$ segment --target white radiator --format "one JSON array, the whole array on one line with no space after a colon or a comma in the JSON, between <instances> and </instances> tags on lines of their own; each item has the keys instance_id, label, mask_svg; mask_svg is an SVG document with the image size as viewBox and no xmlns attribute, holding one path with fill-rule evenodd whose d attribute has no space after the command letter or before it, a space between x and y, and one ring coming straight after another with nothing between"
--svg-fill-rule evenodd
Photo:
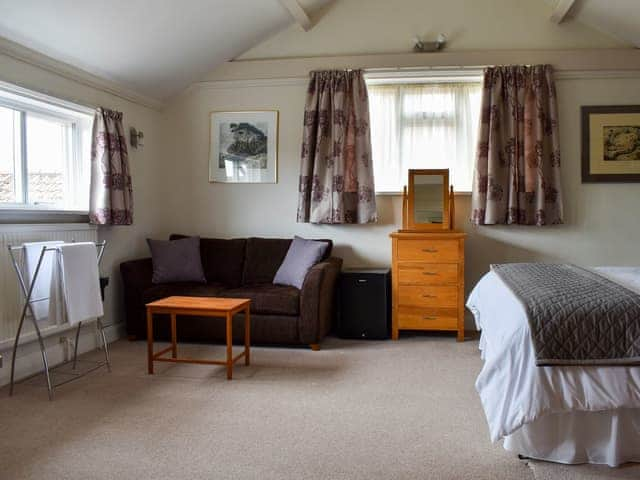
<instances>
[{"instance_id":1,"label":"white radiator","mask_svg":"<svg viewBox=\"0 0 640 480\"><path fill-rule=\"evenodd\" d=\"M26 242L56 240L60 240L68 242L74 241L97 241L97 231L95 227L87 224L44 224L40 225L0 225L0 350L8 347L15 336L22 308L24 304L24 298L20 291L17 278L8 251L8 245L20 245ZM60 327L52 326L43 329L43 335L51 334ZM29 322L25 322L26 333L31 330Z\"/></svg>"}]
</instances>

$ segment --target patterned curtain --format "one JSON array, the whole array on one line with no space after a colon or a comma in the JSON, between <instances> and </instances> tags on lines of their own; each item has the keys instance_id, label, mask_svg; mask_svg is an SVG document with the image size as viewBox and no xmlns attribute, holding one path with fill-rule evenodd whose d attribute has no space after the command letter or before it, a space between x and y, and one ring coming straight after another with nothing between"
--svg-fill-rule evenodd
<instances>
[{"instance_id":1,"label":"patterned curtain","mask_svg":"<svg viewBox=\"0 0 640 480\"><path fill-rule=\"evenodd\" d=\"M91 224L108 225L130 225L133 221L132 183L129 168L127 147L122 120L122 113L98 107L94 116L91 161L90 210L89 215Z\"/></svg>"},{"instance_id":2,"label":"patterned curtain","mask_svg":"<svg viewBox=\"0 0 640 480\"><path fill-rule=\"evenodd\" d=\"M368 95L362 72L358 70L312 72L308 90L304 118L304 128L299 183L298 222L333 224L373 222L377 220L370 136Z\"/></svg>"},{"instance_id":3,"label":"patterned curtain","mask_svg":"<svg viewBox=\"0 0 640 480\"><path fill-rule=\"evenodd\" d=\"M471 222L476 225L499 224L515 224L538 225L559 224L563 222L563 212L560 176L560 154L555 85L551 66L547 65L529 66L505 66L486 68L484 78L480 128L473 185Z\"/></svg>"}]
</instances>

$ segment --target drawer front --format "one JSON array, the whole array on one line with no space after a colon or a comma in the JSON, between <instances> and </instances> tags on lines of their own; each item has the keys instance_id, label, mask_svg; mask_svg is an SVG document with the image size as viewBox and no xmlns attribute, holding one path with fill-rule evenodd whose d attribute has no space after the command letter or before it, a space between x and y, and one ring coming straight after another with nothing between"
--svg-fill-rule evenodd
<instances>
[{"instance_id":1,"label":"drawer front","mask_svg":"<svg viewBox=\"0 0 640 480\"><path fill-rule=\"evenodd\" d=\"M415 330L457 330L457 318L455 309L428 309L420 310L404 307L400 307L398 313L398 325L400 329Z\"/></svg>"},{"instance_id":2,"label":"drawer front","mask_svg":"<svg viewBox=\"0 0 640 480\"><path fill-rule=\"evenodd\" d=\"M407 263L398 265L398 281L400 285L427 285L450 284L458 284L458 264L453 263L445 264L425 264Z\"/></svg>"},{"instance_id":3,"label":"drawer front","mask_svg":"<svg viewBox=\"0 0 640 480\"><path fill-rule=\"evenodd\" d=\"M398 290L398 298L400 306L433 307L457 307L458 286L454 285L450 286L408 286L401 286Z\"/></svg>"},{"instance_id":4,"label":"drawer front","mask_svg":"<svg viewBox=\"0 0 640 480\"><path fill-rule=\"evenodd\" d=\"M432 263L457 262L460 260L459 247L459 242L456 240L405 240L398 240L398 261L408 261Z\"/></svg>"}]
</instances>

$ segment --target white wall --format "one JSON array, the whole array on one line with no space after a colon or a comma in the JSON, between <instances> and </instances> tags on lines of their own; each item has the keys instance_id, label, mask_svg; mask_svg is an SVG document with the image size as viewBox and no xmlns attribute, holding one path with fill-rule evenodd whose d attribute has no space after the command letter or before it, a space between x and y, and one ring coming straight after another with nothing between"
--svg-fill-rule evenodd
<instances>
[{"instance_id":1,"label":"white wall","mask_svg":"<svg viewBox=\"0 0 640 480\"><path fill-rule=\"evenodd\" d=\"M108 242L101 270L110 277L110 284L106 291L105 308L105 323L117 323L123 321L123 311L119 265L124 260L148 255L148 251L144 240L147 236L155 236L161 216L160 189L158 161L162 151L160 130L163 115L157 111L71 80L46 70L4 55L0 54L0 80L13 83L52 95L93 106L102 106L124 112L124 131L128 132L131 125L145 133L145 147L140 150L129 149L129 156L134 192L134 222L133 226L107 227L98 227L98 237ZM49 340L53 361L62 359L57 337ZM7 361L0 377L0 384L4 382L9 365ZM93 338L89 335L83 347L91 348ZM33 353L34 349L30 346L24 349L23 354ZM121 326L111 333L112 338L123 330ZM38 368L39 362L35 361L34 365L25 366L27 370L31 367ZM5 351L5 361L9 356ZM27 359L20 364L26 365Z\"/></svg>"},{"instance_id":2,"label":"white wall","mask_svg":"<svg viewBox=\"0 0 640 480\"><path fill-rule=\"evenodd\" d=\"M383 0L337 0L326 10L313 15L316 25L306 34L295 24L249 51L238 61L226 63L204 77L203 82L172 101L165 112L159 112L4 55L0 55L0 79L91 105L101 105L123 111L126 131L131 125L145 132L145 148L129 151L134 187L134 225L129 227L100 227L98 234L109 242L103 269L112 279L105 304L108 319L122 320L121 286L118 265L122 260L148 255L144 238L178 232L229 237L246 235L329 237L336 241L335 254L343 257L348 266L390 264L389 233L400 225L400 198L386 196L377 198L380 221L375 225L318 226L295 223L305 77L310 69L444 65L479 65L495 63L551 63L565 70L640 69L640 54L629 49L595 50L623 46L617 41L573 21L559 26L549 22L550 8L544 1L498 0L473 1L405 0L396 3ZM467 255L467 281L470 286L493 261L532 259L562 259L584 264L629 264L635 253L632 240L640 234L640 222L634 212L640 196L640 185L581 185L579 169L579 106L586 104L640 104L640 79L566 79L558 82L567 225L540 229L525 227L489 227L473 229L467 224L469 197L457 197L458 225L469 232ZM211 110L238 110L242 109L276 109L280 110L279 181L274 185L231 185L207 183L208 142L208 115ZM441 31L449 36L447 51L435 54L409 54L412 38L417 32L431 38ZM293 56L302 57L294 60L267 60ZM252 81L259 78L274 79L265 83Z\"/></svg>"},{"instance_id":3,"label":"white wall","mask_svg":"<svg viewBox=\"0 0 640 480\"><path fill-rule=\"evenodd\" d=\"M302 130L302 118L306 87L303 81L266 81L213 83L195 88L176 102L168 112L172 141L168 148L170 161L165 166L165 188L174 190L167 208L166 234L172 231L222 237L257 235L286 237L295 234L318 238L331 238L336 242L335 254L343 257L347 266L367 266L389 265L391 252L388 234L401 226L400 198L396 196L377 196L380 221L375 225L349 225L337 226L296 224L297 187ZM457 227L469 233L466 252L467 264L467 290L486 272L490 263L508 261L556 260L586 265L605 265L640 264L635 239L640 238L640 215L636 212L640 199L640 184L580 184L580 106L604 104L640 104L640 78L561 79L557 82L559 106L563 182L566 214L565 225L540 228L515 226L472 227L468 222L470 197L456 196ZM245 185L211 184L207 182L208 142L208 114L215 110L249 110L253 109L275 109L280 110L279 177L276 185Z\"/></svg>"},{"instance_id":4,"label":"white wall","mask_svg":"<svg viewBox=\"0 0 640 480\"><path fill-rule=\"evenodd\" d=\"M464 1L408 0L390 2L383 0L339 0L312 16L317 24L307 33L295 24L245 53L238 60L221 65L169 105L165 135L168 139L164 189L173 192L166 205L165 235L171 231L225 237L254 235L328 237L336 242L335 254L343 257L347 266L390 265L391 252L388 234L401 226L400 197L377 196L379 222L374 225L322 226L296 223L297 189L306 79L312 69L444 66L551 63L559 72L558 88L566 225L549 227L471 227L468 221L470 196L456 196L457 227L469 233L466 251L466 278L468 291L493 262L520 260L561 260L586 265L640 264L633 239L640 238L640 219L635 211L640 198L640 184L580 184L580 105L640 104L640 53L597 31L573 21L559 25L550 22L551 7L543 1L515 0ZM228 185L207 183L208 141L208 114L214 110L249 110L254 109L280 110L279 177L277 185ZM450 37L446 51L433 54L410 54L412 36L418 32L432 38L441 31Z\"/></svg>"}]
</instances>

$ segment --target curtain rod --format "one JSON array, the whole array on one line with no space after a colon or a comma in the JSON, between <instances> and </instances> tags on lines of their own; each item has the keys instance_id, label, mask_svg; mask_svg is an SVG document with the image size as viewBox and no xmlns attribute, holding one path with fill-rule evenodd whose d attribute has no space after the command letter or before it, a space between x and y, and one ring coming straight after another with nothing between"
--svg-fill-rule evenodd
<instances>
[{"instance_id":1,"label":"curtain rod","mask_svg":"<svg viewBox=\"0 0 640 480\"><path fill-rule=\"evenodd\" d=\"M511 66L512 65L493 64L488 64L484 65L475 65L471 66L463 65L439 66L411 66L403 67L399 66L391 67L367 68L363 69L364 73L372 72L405 71L482 71L486 68L493 67ZM518 64L518 66L531 67L534 65L532 64Z\"/></svg>"},{"instance_id":2,"label":"curtain rod","mask_svg":"<svg viewBox=\"0 0 640 480\"><path fill-rule=\"evenodd\" d=\"M478 66L420 66L402 67L398 66L394 67L366 68L362 70L366 73L371 72L405 71L436 71L469 70L478 71L476 70L481 70L487 67L487 65L480 65Z\"/></svg>"}]
</instances>

